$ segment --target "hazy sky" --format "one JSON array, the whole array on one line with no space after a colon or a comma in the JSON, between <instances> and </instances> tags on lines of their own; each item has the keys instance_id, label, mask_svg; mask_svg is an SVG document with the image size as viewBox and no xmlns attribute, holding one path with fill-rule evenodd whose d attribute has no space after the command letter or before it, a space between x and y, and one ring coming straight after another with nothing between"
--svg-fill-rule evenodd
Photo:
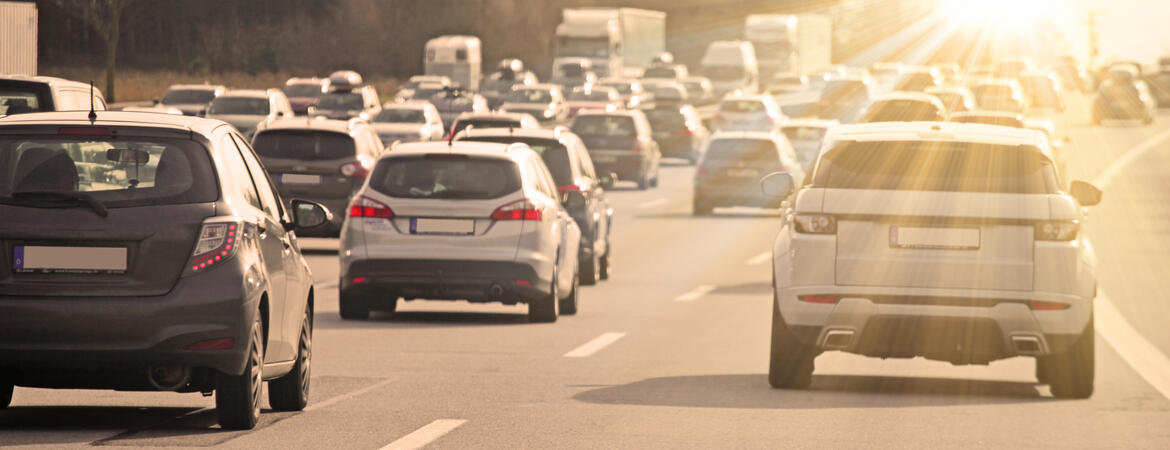
<instances>
[{"instance_id":1,"label":"hazy sky","mask_svg":"<svg viewBox=\"0 0 1170 450\"><path fill-rule=\"evenodd\" d=\"M1148 64L1154 63L1157 58L1165 54L1170 55L1170 0L1059 0L1055 3L1066 5L1067 9L1056 14L1065 16L1065 20L1075 22L1071 25L1074 33L1079 36L1079 40L1084 41L1085 29L1085 11L1090 9L1100 11L1099 26L1101 57L1106 58L1114 57L1139 60Z\"/></svg>"}]
</instances>

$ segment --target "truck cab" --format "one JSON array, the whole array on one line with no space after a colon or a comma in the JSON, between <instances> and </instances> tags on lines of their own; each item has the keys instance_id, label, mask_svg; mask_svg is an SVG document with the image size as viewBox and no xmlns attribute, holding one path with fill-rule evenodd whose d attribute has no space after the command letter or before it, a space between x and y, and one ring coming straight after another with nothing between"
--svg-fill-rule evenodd
<instances>
[{"instance_id":1,"label":"truck cab","mask_svg":"<svg viewBox=\"0 0 1170 450\"><path fill-rule=\"evenodd\" d=\"M482 75L482 63L481 42L478 37L472 36L446 35L429 40L425 46L424 69L426 75L446 76L454 83L465 89L478 91Z\"/></svg>"},{"instance_id":2,"label":"truck cab","mask_svg":"<svg viewBox=\"0 0 1170 450\"><path fill-rule=\"evenodd\" d=\"M560 67L565 58L586 58L591 61L592 69L598 77L621 77L631 70L636 71L648 65L653 58L663 52L665 47L665 13L631 8L568 8L563 11L563 19L556 29L556 40L553 67Z\"/></svg>"}]
</instances>

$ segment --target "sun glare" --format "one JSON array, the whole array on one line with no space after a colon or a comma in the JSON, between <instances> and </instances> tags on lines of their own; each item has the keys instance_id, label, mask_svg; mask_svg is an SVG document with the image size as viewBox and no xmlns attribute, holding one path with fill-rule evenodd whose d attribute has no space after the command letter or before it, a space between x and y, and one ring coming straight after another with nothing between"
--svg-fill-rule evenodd
<instances>
[{"instance_id":1,"label":"sun glare","mask_svg":"<svg viewBox=\"0 0 1170 450\"><path fill-rule=\"evenodd\" d=\"M1046 19L1050 19L1059 13L1061 6L1057 0L947 0L944 7L945 14L965 25L972 26L991 26L1005 28L1021 29L1033 26Z\"/></svg>"}]
</instances>

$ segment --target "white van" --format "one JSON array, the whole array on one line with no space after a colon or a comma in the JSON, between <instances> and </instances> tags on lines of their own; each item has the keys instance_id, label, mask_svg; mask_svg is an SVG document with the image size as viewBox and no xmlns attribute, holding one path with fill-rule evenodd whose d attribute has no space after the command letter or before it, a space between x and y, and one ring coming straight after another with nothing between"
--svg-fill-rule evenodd
<instances>
[{"instance_id":1,"label":"white van","mask_svg":"<svg viewBox=\"0 0 1170 450\"><path fill-rule=\"evenodd\" d=\"M100 90L85 83L47 76L7 75L0 75L0 116L31 112L89 110L92 104L93 109L100 111L107 109L105 98Z\"/></svg>"},{"instance_id":2,"label":"white van","mask_svg":"<svg viewBox=\"0 0 1170 450\"><path fill-rule=\"evenodd\" d=\"M708 47L701 61L701 67L702 74L711 80L716 95L720 97L729 92L741 90L751 93L759 92L759 71L754 48L752 43L747 41L714 41Z\"/></svg>"},{"instance_id":3,"label":"white van","mask_svg":"<svg viewBox=\"0 0 1170 450\"><path fill-rule=\"evenodd\" d=\"M426 75L436 75L447 76L453 82L463 88L474 91L478 91L482 74L481 63L482 65L481 42L477 36L447 35L428 40L425 47L424 68Z\"/></svg>"}]
</instances>

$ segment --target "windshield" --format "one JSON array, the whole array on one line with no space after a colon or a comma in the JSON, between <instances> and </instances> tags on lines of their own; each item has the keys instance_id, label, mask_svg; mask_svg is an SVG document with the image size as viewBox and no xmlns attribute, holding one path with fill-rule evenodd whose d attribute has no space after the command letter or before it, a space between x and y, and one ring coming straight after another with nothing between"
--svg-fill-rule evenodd
<instances>
[{"instance_id":1,"label":"windshield","mask_svg":"<svg viewBox=\"0 0 1170 450\"><path fill-rule=\"evenodd\" d=\"M988 144L919 141L848 142L825 153L816 168L813 184L817 187L844 189L898 190L998 193L1044 194L1057 192L1057 182L1051 162L1036 148Z\"/></svg>"},{"instance_id":2,"label":"windshield","mask_svg":"<svg viewBox=\"0 0 1170 450\"><path fill-rule=\"evenodd\" d=\"M193 141L177 139L135 138L131 136L91 139L60 139L55 136L0 136L0 199L24 193L48 192L85 193L111 208L119 207L216 201L218 190L206 149Z\"/></svg>"},{"instance_id":3,"label":"windshield","mask_svg":"<svg viewBox=\"0 0 1170 450\"><path fill-rule=\"evenodd\" d=\"M464 141L502 143L507 144L519 142L527 145L533 150L538 153L549 170L558 186L567 186L576 183L573 178L569 152L567 148L557 140L533 138L491 137L470 137L459 140Z\"/></svg>"},{"instance_id":4,"label":"windshield","mask_svg":"<svg viewBox=\"0 0 1170 450\"><path fill-rule=\"evenodd\" d=\"M266 158L296 159L309 161L318 160L329 160L351 158L355 157L355 144L353 138L342 133L307 130L273 130L260 132L254 139L253 147L260 156Z\"/></svg>"},{"instance_id":5,"label":"windshield","mask_svg":"<svg viewBox=\"0 0 1170 450\"><path fill-rule=\"evenodd\" d=\"M552 102L552 96L549 91L541 89L522 89L518 90L515 90L508 94L504 102L513 103L531 103L546 104Z\"/></svg>"},{"instance_id":6,"label":"windshield","mask_svg":"<svg viewBox=\"0 0 1170 450\"><path fill-rule=\"evenodd\" d=\"M603 58L607 57L609 52L609 42L608 38L595 38L565 37L561 36L557 41L556 55L562 57Z\"/></svg>"},{"instance_id":7,"label":"windshield","mask_svg":"<svg viewBox=\"0 0 1170 450\"><path fill-rule=\"evenodd\" d=\"M320 99L317 108L321 110L362 110L364 105L364 100L362 94L354 92L333 92L323 95Z\"/></svg>"},{"instance_id":8,"label":"windshield","mask_svg":"<svg viewBox=\"0 0 1170 450\"><path fill-rule=\"evenodd\" d=\"M295 84L284 86L282 90L285 95L290 98L318 98L323 94L323 90L321 84Z\"/></svg>"},{"instance_id":9,"label":"windshield","mask_svg":"<svg viewBox=\"0 0 1170 450\"><path fill-rule=\"evenodd\" d=\"M215 99L211 104L208 110L208 114L215 115L267 115L269 112L269 102L267 98L227 97L220 97Z\"/></svg>"},{"instance_id":10,"label":"windshield","mask_svg":"<svg viewBox=\"0 0 1170 450\"><path fill-rule=\"evenodd\" d=\"M370 177L369 183L371 188L391 197L422 199L430 198L454 200L481 200L498 198L520 189L519 173L515 163L506 160L471 158L464 155L439 154L416 157L406 157L386 158L379 161Z\"/></svg>"},{"instance_id":11,"label":"windshield","mask_svg":"<svg viewBox=\"0 0 1170 450\"><path fill-rule=\"evenodd\" d=\"M587 115L575 117L570 130L579 136L584 142L589 151L600 150L633 149L637 134L637 130L633 118L627 116L609 115Z\"/></svg>"},{"instance_id":12,"label":"windshield","mask_svg":"<svg viewBox=\"0 0 1170 450\"><path fill-rule=\"evenodd\" d=\"M426 123L426 119L424 111L416 109L396 108L388 108L382 110L372 121L379 123Z\"/></svg>"},{"instance_id":13,"label":"windshield","mask_svg":"<svg viewBox=\"0 0 1170 450\"><path fill-rule=\"evenodd\" d=\"M211 102L216 96L215 92L210 90L172 90L167 92L161 101L163 105L182 104L205 104Z\"/></svg>"}]
</instances>

